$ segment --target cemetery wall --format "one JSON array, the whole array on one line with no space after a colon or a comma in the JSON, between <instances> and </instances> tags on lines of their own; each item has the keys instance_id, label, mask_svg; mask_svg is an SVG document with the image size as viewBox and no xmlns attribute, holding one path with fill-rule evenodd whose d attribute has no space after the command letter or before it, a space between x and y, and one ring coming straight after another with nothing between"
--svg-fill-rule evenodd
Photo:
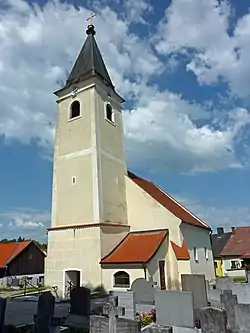
<instances>
[{"instance_id":1,"label":"cemetery wall","mask_svg":"<svg viewBox=\"0 0 250 333\"><path fill-rule=\"evenodd\" d=\"M190 263L191 261L191 268L192 274L205 274L206 280L211 280L215 279L214 263L213 258L211 243L209 232L209 230L191 226L186 224L182 223L180 228L183 236L188 247L191 258ZM194 257L194 246L197 252L198 260L196 261ZM206 253L207 250L207 255Z\"/></svg>"},{"instance_id":2,"label":"cemetery wall","mask_svg":"<svg viewBox=\"0 0 250 333\"><path fill-rule=\"evenodd\" d=\"M149 195L130 179L131 178L126 177L127 200L128 216L128 220L131 227L131 231L145 230L160 229L169 229L170 239L175 243L179 244L180 237L179 226L181 221Z\"/></svg>"},{"instance_id":3,"label":"cemetery wall","mask_svg":"<svg viewBox=\"0 0 250 333\"><path fill-rule=\"evenodd\" d=\"M78 229L55 230L48 233L48 255L45 264L45 285L50 286L58 286L58 291L60 295L64 289L64 282L65 270L70 269L78 269L84 273L81 278L80 284L89 284L94 287L101 284L101 268L99 264L100 260L100 242L97 240L100 239L100 232L99 228L80 228Z\"/></svg>"}]
</instances>

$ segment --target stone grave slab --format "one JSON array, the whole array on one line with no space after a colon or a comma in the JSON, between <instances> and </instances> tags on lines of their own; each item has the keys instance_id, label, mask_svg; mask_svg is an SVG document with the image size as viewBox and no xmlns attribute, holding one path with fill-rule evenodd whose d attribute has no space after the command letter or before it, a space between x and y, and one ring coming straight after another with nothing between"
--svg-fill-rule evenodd
<instances>
[{"instance_id":1,"label":"stone grave slab","mask_svg":"<svg viewBox=\"0 0 250 333\"><path fill-rule=\"evenodd\" d=\"M218 278L216 281L216 289L223 290L232 290L234 286L234 282L233 278L229 277L225 277L221 278Z\"/></svg>"},{"instance_id":2,"label":"stone grave slab","mask_svg":"<svg viewBox=\"0 0 250 333\"><path fill-rule=\"evenodd\" d=\"M226 312L223 310L216 308L211 307L207 307L199 310L199 317L201 324L201 332L204 333L228 333L227 328L227 323Z\"/></svg>"},{"instance_id":3,"label":"stone grave slab","mask_svg":"<svg viewBox=\"0 0 250 333\"><path fill-rule=\"evenodd\" d=\"M155 298L156 314L157 324L168 326L172 326L192 328L194 327L194 303L193 296L192 292L180 291L155 291Z\"/></svg>"},{"instance_id":4,"label":"stone grave slab","mask_svg":"<svg viewBox=\"0 0 250 333\"><path fill-rule=\"evenodd\" d=\"M90 321L90 291L88 288L82 287L77 287L72 290L71 295L71 305L69 314L66 319L65 322L65 326L85 329L89 329Z\"/></svg>"},{"instance_id":5,"label":"stone grave slab","mask_svg":"<svg viewBox=\"0 0 250 333\"><path fill-rule=\"evenodd\" d=\"M240 333L249 333L250 331L250 304L238 304L236 305L235 306L235 315L236 325L239 330Z\"/></svg>"},{"instance_id":6,"label":"stone grave slab","mask_svg":"<svg viewBox=\"0 0 250 333\"><path fill-rule=\"evenodd\" d=\"M182 290L185 291L193 292L194 300L194 307L195 309L199 309L207 306L208 305L207 286L205 278L205 275L201 275L195 274L197 275L188 274L184 274L182 275L181 276L182 286Z\"/></svg>"},{"instance_id":7,"label":"stone grave slab","mask_svg":"<svg viewBox=\"0 0 250 333\"><path fill-rule=\"evenodd\" d=\"M154 304L155 301L154 296L155 290L152 283L142 278L138 278L133 282L131 286L131 290L134 292L135 302L137 304Z\"/></svg>"},{"instance_id":8,"label":"stone grave slab","mask_svg":"<svg viewBox=\"0 0 250 333\"><path fill-rule=\"evenodd\" d=\"M45 292L40 295L38 302L37 313L35 327L36 325L36 333L50 333L50 328L53 316L54 316L55 300L54 296L49 292Z\"/></svg>"},{"instance_id":9,"label":"stone grave slab","mask_svg":"<svg viewBox=\"0 0 250 333\"><path fill-rule=\"evenodd\" d=\"M118 297L118 306L123 307L125 310L125 315L122 317L124 318L134 320L135 318L136 311L135 302L135 293L132 291L113 291L113 296Z\"/></svg>"},{"instance_id":10,"label":"stone grave slab","mask_svg":"<svg viewBox=\"0 0 250 333\"><path fill-rule=\"evenodd\" d=\"M235 305L238 304L237 296L233 294L231 290L223 290L221 295L220 296L221 303L222 303L225 309L227 316L228 328L232 329L230 330L235 330L236 328L235 309Z\"/></svg>"}]
</instances>

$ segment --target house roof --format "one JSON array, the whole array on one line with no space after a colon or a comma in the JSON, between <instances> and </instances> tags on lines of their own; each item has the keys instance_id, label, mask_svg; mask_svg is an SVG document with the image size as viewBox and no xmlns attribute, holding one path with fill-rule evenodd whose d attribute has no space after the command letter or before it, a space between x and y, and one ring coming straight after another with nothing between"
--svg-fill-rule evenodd
<instances>
[{"instance_id":1,"label":"house roof","mask_svg":"<svg viewBox=\"0 0 250 333\"><path fill-rule=\"evenodd\" d=\"M107 264L130 263L147 263L156 253L168 233L167 229L163 230L157 230L137 232L131 232L119 243L117 247L112 250L108 255L101 260L101 264Z\"/></svg>"},{"instance_id":2,"label":"house roof","mask_svg":"<svg viewBox=\"0 0 250 333\"><path fill-rule=\"evenodd\" d=\"M204 222L196 216L183 206L171 196L165 192L155 184L147 180L140 177L129 171L128 172L128 177L133 181L146 192L154 199L178 218L184 223L194 226L210 230L210 227Z\"/></svg>"},{"instance_id":3,"label":"house roof","mask_svg":"<svg viewBox=\"0 0 250 333\"><path fill-rule=\"evenodd\" d=\"M21 242L14 242L4 243L0 243L0 268L2 268L6 266L8 264L22 252L32 241L25 241Z\"/></svg>"},{"instance_id":4,"label":"house roof","mask_svg":"<svg viewBox=\"0 0 250 333\"><path fill-rule=\"evenodd\" d=\"M82 48L74 65L66 83L66 87L68 87L75 83L77 83L91 77L95 76L102 80L104 83L112 88L114 88L106 67L97 44L94 36L95 34L94 25L89 25L86 32L88 36Z\"/></svg>"},{"instance_id":5,"label":"house roof","mask_svg":"<svg viewBox=\"0 0 250 333\"><path fill-rule=\"evenodd\" d=\"M171 240L171 244L174 252L177 259L178 260L188 260L190 259L190 255L186 244L183 240L183 242L181 246L179 246L173 242Z\"/></svg>"},{"instance_id":6,"label":"house roof","mask_svg":"<svg viewBox=\"0 0 250 333\"><path fill-rule=\"evenodd\" d=\"M213 234L211 235L212 249L214 258L220 258L220 255L222 251L226 245L232 234L232 232L225 232L227 233L217 234Z\"/></svg>"},{"instance_id":7,"label":"house roof","mask_svg":"<svg viewBox=\"0 0 250 333\"><path fill-rule=\"evenodd\" d=\"M221 253L221 256L237 256L241 257L242 256L248 252L250 252L250 227L236 227L230 238Z\"/></svg>"}]
</instances>

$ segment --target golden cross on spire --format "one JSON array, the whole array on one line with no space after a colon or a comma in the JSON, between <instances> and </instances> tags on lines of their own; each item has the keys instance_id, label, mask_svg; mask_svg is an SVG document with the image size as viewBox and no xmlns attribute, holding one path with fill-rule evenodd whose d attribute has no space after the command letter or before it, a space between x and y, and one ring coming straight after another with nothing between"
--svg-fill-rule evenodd
<instances>
[{"instance_id":1,"label":"golden cross on spire","mask_svg":"<svg viewBox=\"0 0 250 333\"><path fill-rule=\"evenodd\" d=\"M92 20L94 16L95 18L96 14L92 13L90 13L90 15L87 19L88 22L89 20L89 25L93 25L93 20Z\"/></svg>"}]
</instances>

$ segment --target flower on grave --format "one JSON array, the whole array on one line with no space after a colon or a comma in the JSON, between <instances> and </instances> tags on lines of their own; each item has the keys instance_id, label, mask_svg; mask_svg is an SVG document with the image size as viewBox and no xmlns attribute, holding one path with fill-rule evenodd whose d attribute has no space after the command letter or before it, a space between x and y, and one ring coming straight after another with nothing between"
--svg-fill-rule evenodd
<instances>
[{"instance_id":1,"label":"flower on grave","mask_svg":"<svg viewBox=\"0 0 250 333\"><path fill-rule=\"evenodd\" d=\"M146 326L156 321L156 311L157 310L153 309L149 312L141 312L140 315L140 320L141 326Z\"/></svg>"}]
</instances>

